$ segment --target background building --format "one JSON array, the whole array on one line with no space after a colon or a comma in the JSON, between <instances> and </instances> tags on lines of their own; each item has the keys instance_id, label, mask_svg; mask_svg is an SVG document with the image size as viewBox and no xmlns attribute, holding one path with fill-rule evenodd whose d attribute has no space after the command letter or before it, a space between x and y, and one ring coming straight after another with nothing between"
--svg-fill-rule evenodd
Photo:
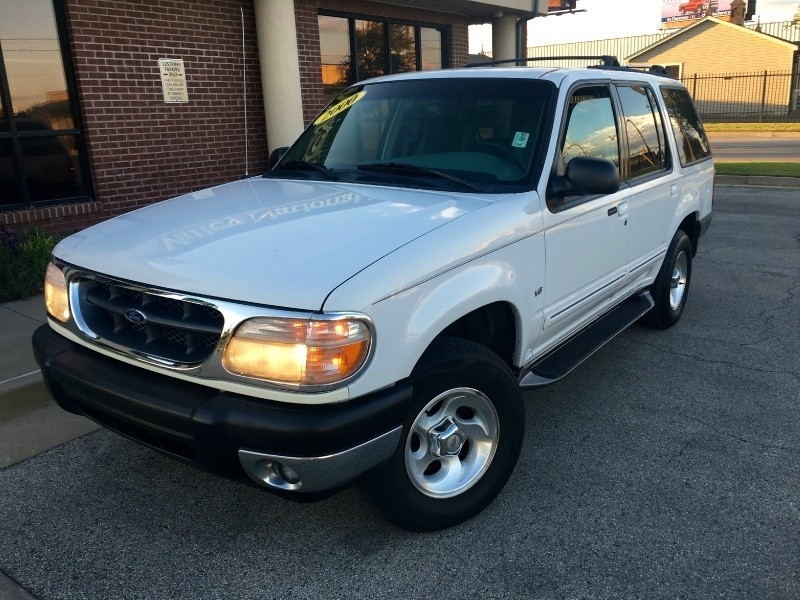
<instances>
[{"instance_id":1,"label":"background building","mask_svg":"<svg viewBox=\"0 0 800 600\"><path fill-rule=\"evenodd\" d=\"M536 0L457 1L453 0L380 1L344 0L25 0L0 0L0 224L17 229L35 225L63 235L119 213L186 192L265 172L270 149L290 143L333 95L347 84L379 74L462 66L467 62L469 23L493 21L501 38L513 40L508 50L513 57L516 22L537 12Z\"/></svg>"}]
</instances>

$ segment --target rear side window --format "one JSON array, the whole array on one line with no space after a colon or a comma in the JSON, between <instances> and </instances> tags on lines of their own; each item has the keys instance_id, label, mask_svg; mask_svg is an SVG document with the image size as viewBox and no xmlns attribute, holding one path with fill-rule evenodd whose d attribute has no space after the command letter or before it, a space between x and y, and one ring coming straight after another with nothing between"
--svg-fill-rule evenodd
<instances>
[{"instance_id":1,"label":"rear side window","mask_svg":"<svg viewBox=\"0 0 800 600\"><path fill-rule=\"evenodd\" d=\"M649 88L641 86L618 86L618 92L624 117L629 153L629 178L631 179L668 169L668 163L661 114L652 92Z\"/></svg>"},{"instance_id":2,"label":"rear side window","mask_svg":"<svg viewBox=\"0 0 800 600\"><path fill-rule=\"evenodd\" d=\"M566 131L562 143L562 172L570 160L577 156L600 158L607 159L619 167L619 149L615 117L609 89L604 86L578 88L569 99Z\"/></svg>"},{"instance_id":3,"label":"rear side window","mask_svg":"<svg viewBox=\"0 0 800 600\"><path fill-rule=\"evenodd\" d=\"M688 92L684 89L672 88L663 88L663 95L674 134L676 139L681 165L685 166L704 159L710 157L711 153L708 140Z\"/></svg>"}]
</instances>

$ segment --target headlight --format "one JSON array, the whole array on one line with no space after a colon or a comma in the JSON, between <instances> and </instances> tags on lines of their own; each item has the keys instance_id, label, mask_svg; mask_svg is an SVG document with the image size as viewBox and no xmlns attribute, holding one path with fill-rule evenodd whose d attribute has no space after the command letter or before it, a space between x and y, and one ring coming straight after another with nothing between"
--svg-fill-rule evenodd
<instances>
[{"instance_id":1,"label":"headlight","mask_svg":"<svg viewBox=\"0 0 800 600\"><path fill-rule=\"evenodd\" d=\"M225 368L232 373L280 383L307 386L324 386L341 382L356 373L363 365L368 355L371 342L371 332L366 322L351 318L335 320L300 320L280 318L253 318L240 325L225 347L222 361Z\"/></svg>"},{"instance_id":2,"label":"headlight","mask_svg":"<svg viewBox=\"0 0 800 600\"><path fill-rule=\"evenodd\" d=\"M49 315L61 322L67 322L70 317L67 283L63 272L51 262L47 267L44 286L46 308Z\"/></svg>"}]
</instances>

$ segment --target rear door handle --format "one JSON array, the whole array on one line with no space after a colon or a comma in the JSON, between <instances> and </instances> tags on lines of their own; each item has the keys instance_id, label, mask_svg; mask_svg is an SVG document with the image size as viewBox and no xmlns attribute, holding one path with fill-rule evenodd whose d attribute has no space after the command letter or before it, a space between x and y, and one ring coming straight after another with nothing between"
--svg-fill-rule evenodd
<instances>
[{"instance_id":1,"label":"rear door handle","mask_svg":"<svg viewBox=\"0 0 800 600\"><path fill-rule=\"evenodd\" d=\"M623 202L618 205L618 213L620 217L623 217L627 215L627 211L628 207L627 202Z\"/></svg>"},{"instance_id":2,"label":"rear door handle","mask_svg":"<svg viewBox=\"0 0 800 600\"><path fill-rule=\"evenodd\" d=\"M673 184L670 188L670 192L672 196L676 196L678 193L678 186Z\"/></svg>"}]
</instances>

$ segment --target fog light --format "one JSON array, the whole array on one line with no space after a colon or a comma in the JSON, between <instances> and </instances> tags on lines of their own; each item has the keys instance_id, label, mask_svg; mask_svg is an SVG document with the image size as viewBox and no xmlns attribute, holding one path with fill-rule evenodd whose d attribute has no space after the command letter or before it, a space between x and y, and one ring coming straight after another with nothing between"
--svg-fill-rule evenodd
<instances>
[{"instance_id":1,"label":"fog light","mask_svg":"<svg viewBox=\"0 0 800 600\"><path fill-rule=\"evenodd\" d=\"M290 485L297 485L300 481L300 477L298 473L286 465L280 463L276 463L277 467L277 471L278 475Z\"/></svg>"}]
</instances>

